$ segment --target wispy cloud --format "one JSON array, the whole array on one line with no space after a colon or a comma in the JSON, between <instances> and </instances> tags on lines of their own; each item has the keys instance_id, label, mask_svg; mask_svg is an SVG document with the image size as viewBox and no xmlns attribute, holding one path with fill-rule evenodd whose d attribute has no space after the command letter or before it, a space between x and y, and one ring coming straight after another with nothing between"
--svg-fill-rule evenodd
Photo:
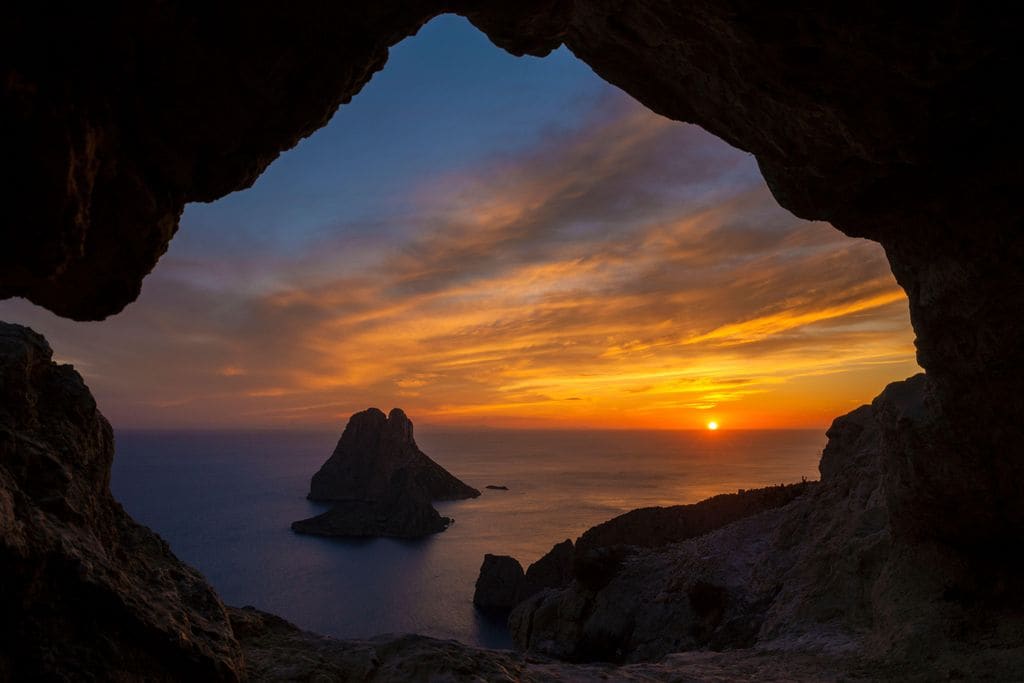
<instances>
[{"instance_id":1,"label":"wispy cloud","mask_svg":"<svg viewBox=\"0 0 1024 683\"><path fill-rule=\"evenodd\" d=\"M616 95L574 131L553 133L535 147L420 183L396 204L416 210L392 214L382 206L380 236L351 239L343 228L286 255L244 249L230 258L171 253L146 282L141 300L111 322L83 325L56 320L22 304L6 303L0 314L37 323L63 353L89 364L82 368L108 413L125 424L277 425L334 423L366 405L399 405L428 422L694 427L713 413L725 426L824 426L828 417L867 399L887 381L916 371L906 303L877 244L845 238L828 225L797 220L774 203L751 158L692 126L671 123Z\"/></svg>"}]
</instances>

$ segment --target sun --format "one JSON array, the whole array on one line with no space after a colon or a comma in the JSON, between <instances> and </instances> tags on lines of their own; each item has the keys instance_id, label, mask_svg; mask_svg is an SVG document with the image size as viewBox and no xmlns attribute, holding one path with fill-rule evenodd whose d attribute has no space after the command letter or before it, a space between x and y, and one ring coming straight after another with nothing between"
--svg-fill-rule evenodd
<instances>
[{"instance_id":1,"label":"sun","mask_svg":"<svg viewBox=\"0 0 1024 683\"><path fill-rule=\"evenodd\" d=\"M707 424L707 429L712 431L717 430L719 426L717 422L715 421L709 421Z\"/></svg>"}]
</instances>

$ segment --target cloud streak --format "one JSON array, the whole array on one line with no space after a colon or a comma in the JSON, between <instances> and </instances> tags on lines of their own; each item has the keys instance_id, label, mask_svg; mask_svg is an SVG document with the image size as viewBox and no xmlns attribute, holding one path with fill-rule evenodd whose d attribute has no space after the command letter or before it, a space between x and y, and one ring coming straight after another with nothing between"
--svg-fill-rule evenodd
<instances>
[{"instance_id":1,"label":"cloud streak","mask_svg":"<svg viewBox=\"0 0 1024 683\"><path fill-rule=\"evenodd\" d=\"M401 405L425 422L510 425L696 427L713 414L724 427L824 426L829 418L869 399L886 382L916 372L906 303L877 244L846 238L827 225L797 220L774 203L751 158L692 126L668 122L620 96L610 97L573 131L551 132L538 146L419 183L394 205L414 209L391 213L382 206L378 238L343 227L286 255L245 248L231 258L171 252L146 283L140 301L112 321L86 325L61 322L22 303L3 303L4 318L27 320L47 332L57 349L76 359L108 412L121 424L143 426L317 426L333 424L366 405Z\"/></svg>"}]
</instances>

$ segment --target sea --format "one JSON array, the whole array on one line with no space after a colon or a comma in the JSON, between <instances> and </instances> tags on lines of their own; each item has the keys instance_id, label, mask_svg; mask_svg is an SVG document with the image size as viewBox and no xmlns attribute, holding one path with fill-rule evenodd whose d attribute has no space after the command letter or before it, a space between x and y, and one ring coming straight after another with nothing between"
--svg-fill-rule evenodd
<instances>
[{"instance_id":1,"label":"sea","mask_svg":"<svg viewBox=\"0 0 1024 683\"><path fill-rule=\"evenodd\" d=\"M203 573L228 605L252 606L281 615L302 628L342 638L367 638L380 634L413 632L491 648L511 647L511 639L503 621L480 613L471 605L475 582L485 553L513 555L526 567L560 541L576 538L588 528L634 508L693 503L719 493L818 478L817 466L825 440L823 430L705 431L421 430L415 436L421 449L456 476L483 492L478 499L434 504L441 513L456 520L445 532L417 541L385 539L346 540L297 535L290 530L290 522L323 512L328 506L306 501L310 477L333 452L339 433L275 431L219 432L117 431L112 492L134 518L163 536L177 556ZM487 489L486 485L507 486L507 491Z\"/></svg>"}]
</instances>

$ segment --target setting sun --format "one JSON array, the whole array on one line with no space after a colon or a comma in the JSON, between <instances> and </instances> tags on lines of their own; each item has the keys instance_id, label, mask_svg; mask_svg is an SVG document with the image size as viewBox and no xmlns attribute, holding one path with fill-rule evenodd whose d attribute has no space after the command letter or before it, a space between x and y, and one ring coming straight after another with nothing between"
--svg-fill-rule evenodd
<instances>
[{"instance_id":1,"label":"setting sun","mask_svg":"<svg viewBox=\"0 0 1024 683\"><path fill-rule=\"evenodd\" d=\"M715 421L711 421L707 423L707 429L712 430L712 431L717 430L719 426L717 422Z\"/></svg>"}]
</instances>

